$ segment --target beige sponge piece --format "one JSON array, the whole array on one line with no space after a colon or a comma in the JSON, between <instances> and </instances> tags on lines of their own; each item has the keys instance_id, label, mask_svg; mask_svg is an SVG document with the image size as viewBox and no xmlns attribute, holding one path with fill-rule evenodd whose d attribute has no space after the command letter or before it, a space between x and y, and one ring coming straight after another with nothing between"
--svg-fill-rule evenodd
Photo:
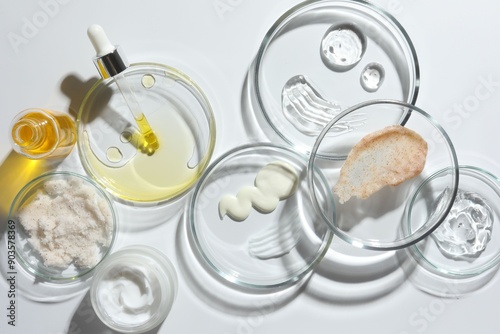
<instances>
[{"instance_id":1,"label":"beige sponge piece","mask_svg":"<svg viewBox=\"0 0 500 334\"><path fill-rule=\"evenodd\" d=\"M366 135L353 147L341 169L339 179L333 190L339 197L340 203L344 203L352 197L365 199L387 185L396 186L420 174L424 167L428 149L427 143L419 134L414 131L399 125L392 125Z\"/></svg>"}]
</instances>

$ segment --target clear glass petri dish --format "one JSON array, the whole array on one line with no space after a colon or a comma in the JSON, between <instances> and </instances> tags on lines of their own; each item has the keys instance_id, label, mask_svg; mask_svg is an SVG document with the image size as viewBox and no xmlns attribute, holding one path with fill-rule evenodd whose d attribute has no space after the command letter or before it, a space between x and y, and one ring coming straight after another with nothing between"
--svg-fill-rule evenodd
<instances>
[{"instance_id":1,"label":"clear glass petri dish","mask_svg":"<svg viewBox=\"0 0 500 334\"><path fill-rule=\"evenodd\" d=\"M135 120L117 86L114 79L100 80L88 91L79 111L77 121L79 155L86 172L102 186L122 201L137 204L152 205L173 200L183 195L192 188L210 162L216 139L215 121L210 104L200 87L190 78L176 69L164 65L151 63L138 63L132 65L123 72L124 77L128 84L159 142L159 148L152 154L143 148L143 140Z\"/></svg>"},{"instance_id":2,"label":"clear glass petri dish","mask_svg":"<svg viewBox=\"0 0 500 334\"><path fill-rule=\"evenodd\" d=\"M327 122L342 110L364 101L378 99L393 99L415 104L419 88L419 66L416 53L409 36L394 17L370 3L362 1L306 1L285 12L269 30L261 44L249 75L250 94L257 113L264 117L261 123L272 129L267 135L273 138L277 136L287 144L305 153L309 153L317 136Z\"/></svg>"},{"instance_id":3,"label":"clear glass petri dish","mask_svg":"<svg viewBox=\"0 0 500 334\"><path fill-rule=\"evenodd\" d=\"M500 179L484 169L473 166L461 165L459 169L460 176L459 191L451 211L439 228L424 240L411 246L408 250L420 266L431 273L440 276L450 278L469 278L478 276L498 266L500 262L500 209L498 205L500 197ZM435 208L440 206L440 202L431 202L427 194L437 192L443 182L452 172L449 168L445 168L428 177L421 186L415 192L411 198L404 228L406 234L411 234L415 228L415 220L432 219ZM450 197L445 192L442 197Z\"/></svg>"},{"instance_id":4,"label":"clear glass petri dish","mask_svg":"<svg viewBox=\"0 0 500 334\"><path fill-rule=\"evenodd\" d=\"M44 282L71 283L87 277L95 267L106 257L113 247L117 235L118 225L114 205L104 190L92 180L84 176L69 172L49 172L34 179L24 186L16 196L10 208L8 222L8 240L15 240L16 260L28 272Z\"/></svg>"},{"instance_id":5,"label":"clear glass petri dish","mask_svg":"<svg viewBox=\"0 0 500 334\"><path fill-rule=\"evenodd\" d=\"M144 333L159 327L169 314L175 300L178 288L178 278L174 267L170 260L161 252L155 248L143 245L133 245L119 250L112 254L99 265L94 276L90 290L90 297L93 308L100 320L110 328L122 333Z\"/></svg>"},{"instance_id":6,"label":"clear glass petri dish","mask_svg":"<svg viewBox=\"0 0 500 334\"><path fill-rule=\"evenodd\" d=\"M417 107L400 101L384 100L376 100L361 103L342 112L328 123L318 137L313 147L308 165L309 171L309 190L315 204L318 191L315 180L311 177L314 170L321 169L326 176L332 190L338 181L341 169L350 151L364 136L389 126L400 125L402 114L406 118L404 127L417 133L426 141L428 147L425 164L420 174L396 186L386 186L365 199L354 197L341 204L338 195L334 194L335 206L334 215L326 215L316 203L316 208L335 235L354 246L374 250L395 250L404 248L421 240L430 234L445 218L452 206L457 191L459 174L457 156L452 142L442 127L428 114ZM427 201L435 201L445 188L450 189L450 193L432 219L413 220L413 228L409 231L402 228L407 214L406 207L414 191L420 187L428 177L443 168L450 168L450 173L444 177L436 192L427 194ZM328 138L329 134L337 132L336 126L353 118L363 119L363 125L341 135ZM333 158L326 159L327 155Z\"/></svg>"},{"instance_id":7,"label":"clear glass petri dish","mask_svg":"<svg viewBox=\"0 0 500 334\"><path fill-rule=\"evenodd\" d=\"M222 156L209 167L195 188L189 208L189 233L202 261L216 277L222 278L226 283L244 288L267 290L288 287L296 283L314 268L328 250L332 234L313 206L308 191L306 177L307 157L290 148L260 143L237 147ZM253 188L257 178L261 178L264 168L277 162L284 163L296 171L296 191L289 197L278 202L275 210L269 213L262 213L253 200L253 207L248 211L249 215L245 220L235 220L227 215L220 215L219 211L221 200L227 196L237 196L244 207L246 197L241 191L247 187ZM331 191L320 171L316 170L313 176L318 186L318 205L326 212L331 215L334 208ZM264 198L268 192L264 189L264 193L257 194L257 198ZM273 174L270 179L279 179L282 174Z\"/></svg>"}]
</instances>

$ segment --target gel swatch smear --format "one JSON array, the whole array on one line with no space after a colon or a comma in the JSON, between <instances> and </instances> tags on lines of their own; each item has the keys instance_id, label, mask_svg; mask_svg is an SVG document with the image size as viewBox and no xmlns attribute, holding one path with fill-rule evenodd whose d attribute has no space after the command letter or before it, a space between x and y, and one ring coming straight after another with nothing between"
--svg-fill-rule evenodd
<instances>
[{"instance_id":1,"label":"gel swatch smear","mask_svg":"<svg viewBox=\"0 0 500 334\"><path fill-rule=\"evenodd\" d=\"M316 136L322 131L326 124L330 121L342 111L342 107L336 102L324 99L308 78L302 75L297 75L288 80L282 90L282 109L285 116L294 127L305 135ZM351 131L364 125L365 117L361 114L345 117L345 119L336 123L330 130L329 135L340 135Z\"/></svg>"},{"instance_id":2,"label":"gel swatch smear","mask_svg":"<svg viewBox=\"0 0 500 334\"><path fill-rule=\"evenodd\" d=\"M227 195L221 198L219 205L219 215L221 219L226 215L235 221L244 221L250 214L252 207L262 213L270 213L276 209L280 201L290 197L295 193L298 185L299 176L296 171L290 164L280 161L275 161L266 165L257 173L254 186L245 186L235 195Z\"/></svg>"},{"instance_id":3,"label":"gel swatch smear","mask_svg":"<svg viewBox=\"0 0 500 334\"><path fill-rule=\"evenodd\" d=\"M479 194L458 189L456 197L453 206L448 215L439 227L432 235L440 250L446 255L454 257L459 257L464 256L471 257L478 256L486 247L491 238L492 227L494 219L492 209ZM441 195L436 208L437 209L441 200L449 195L449 191L448 187Z\"/></svg>"}]
</instances>

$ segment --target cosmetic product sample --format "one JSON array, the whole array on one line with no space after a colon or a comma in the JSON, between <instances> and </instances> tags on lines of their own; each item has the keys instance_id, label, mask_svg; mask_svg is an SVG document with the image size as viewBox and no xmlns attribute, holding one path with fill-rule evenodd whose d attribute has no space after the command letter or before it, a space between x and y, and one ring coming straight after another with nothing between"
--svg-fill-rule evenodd
<instances>
[{"instance_id":1,"label":"cosmetic product sample","mask_svg":"<svg viewBox=\"0 0 500 334\"><path fill-rule=\"evenodd\" d=\"M240 189L236 196L232 195L226 195L222 197L219 203L219 215L222 219L226 214L232 219L236 221L244 221L249 215L253 206L257 211L264 213L270 213L276 209L280 201L292 196L295 192L298 185L299 175L290 164L280 161L275 161L266 165L257 173L254 186L246 186Z\"/></svg>"},{"instance_id":2,"label":"cosmetic product sample","mask_svg":"<svg viewBox=\"0 0 500 334\"><path fill-rule=\"evenodd\" d=\"M12 147L16 152L31 159L56 158L62 158L70 153L76 141L76 128L75 123L69 115L43 109L34 108L23 111L16 115L11 124L11 137L10 139Z\"/></svg>"},{"instance_id":3,"label":"cosmetic product sample","mask_svg":"<svg viewBox=\"0 0 500 334\"><path fill-rule=\"evenodd\" d=\"M156 248L140 245L135 245L124 248L111 255L97 268L90 291L92 305L97 315L109 328L122 333L142 333L150 331L160 325L167 317L172 307L176 297L178 285L177 275L174 267L170 260Z\"/></svg>"},{"instance_id":4,"label":"cosmetic product sample","mask_svg":"<svg viewBox=\"0 0 500 334\"><path fill-rule=\"evenodd\" d=\"M159 142L148 121L141 109L136 97L128 82L127 78L123 75L123 71L129 66L118 48L111 43L101 26L94 24L87 29L88 36L96 51L96 55L94 62L103 79L113 78L130 111L134 117L136 123L142 135L143 141L142 148L146 151L148 155L152 155L159 147Z\"/></svg>"},{"instance_id":5,"label":"cosmetic product sample","mask_svg":"<svg viewBox=\"0 0 500 334\"><path fill-rule=\"evenodd\" d=\"M83 101L78 114L78 145L80 157L86 171L99 183L114 195L126 201L155 205L180 197L192 187L208 165L215 143L215 122L211 107L204 93L191 78L174 68L162 64L141 62L129 65L119 47L110 43L102 28L97 25L91 25L87 32L96 52L94 63L102 78L89 91Z\"/></svg>"}]
</instances>

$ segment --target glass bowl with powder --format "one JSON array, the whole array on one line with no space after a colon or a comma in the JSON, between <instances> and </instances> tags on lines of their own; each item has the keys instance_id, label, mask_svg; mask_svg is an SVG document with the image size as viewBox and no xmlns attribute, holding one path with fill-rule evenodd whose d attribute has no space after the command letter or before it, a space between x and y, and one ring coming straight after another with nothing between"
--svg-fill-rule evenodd
<instances>
[{"instance_id":1,"label":"glass bowl with powder","mask_svg":"<svg viewBox=\"0 0 500 334\"><path fill-rule=\"evenodd\" d=\"M15 246L16 252L16 259L29 273L49 281L65 281L77 279L90 272L108 254L115 240L117 231L117 219L113 204L107 195L100 187L87 177L69 172L49 172L34 179L24 186L16 196L11 206L9 214L9 226L15 226L15 234L11 240Z\"/></svg>"}]
</instances>

